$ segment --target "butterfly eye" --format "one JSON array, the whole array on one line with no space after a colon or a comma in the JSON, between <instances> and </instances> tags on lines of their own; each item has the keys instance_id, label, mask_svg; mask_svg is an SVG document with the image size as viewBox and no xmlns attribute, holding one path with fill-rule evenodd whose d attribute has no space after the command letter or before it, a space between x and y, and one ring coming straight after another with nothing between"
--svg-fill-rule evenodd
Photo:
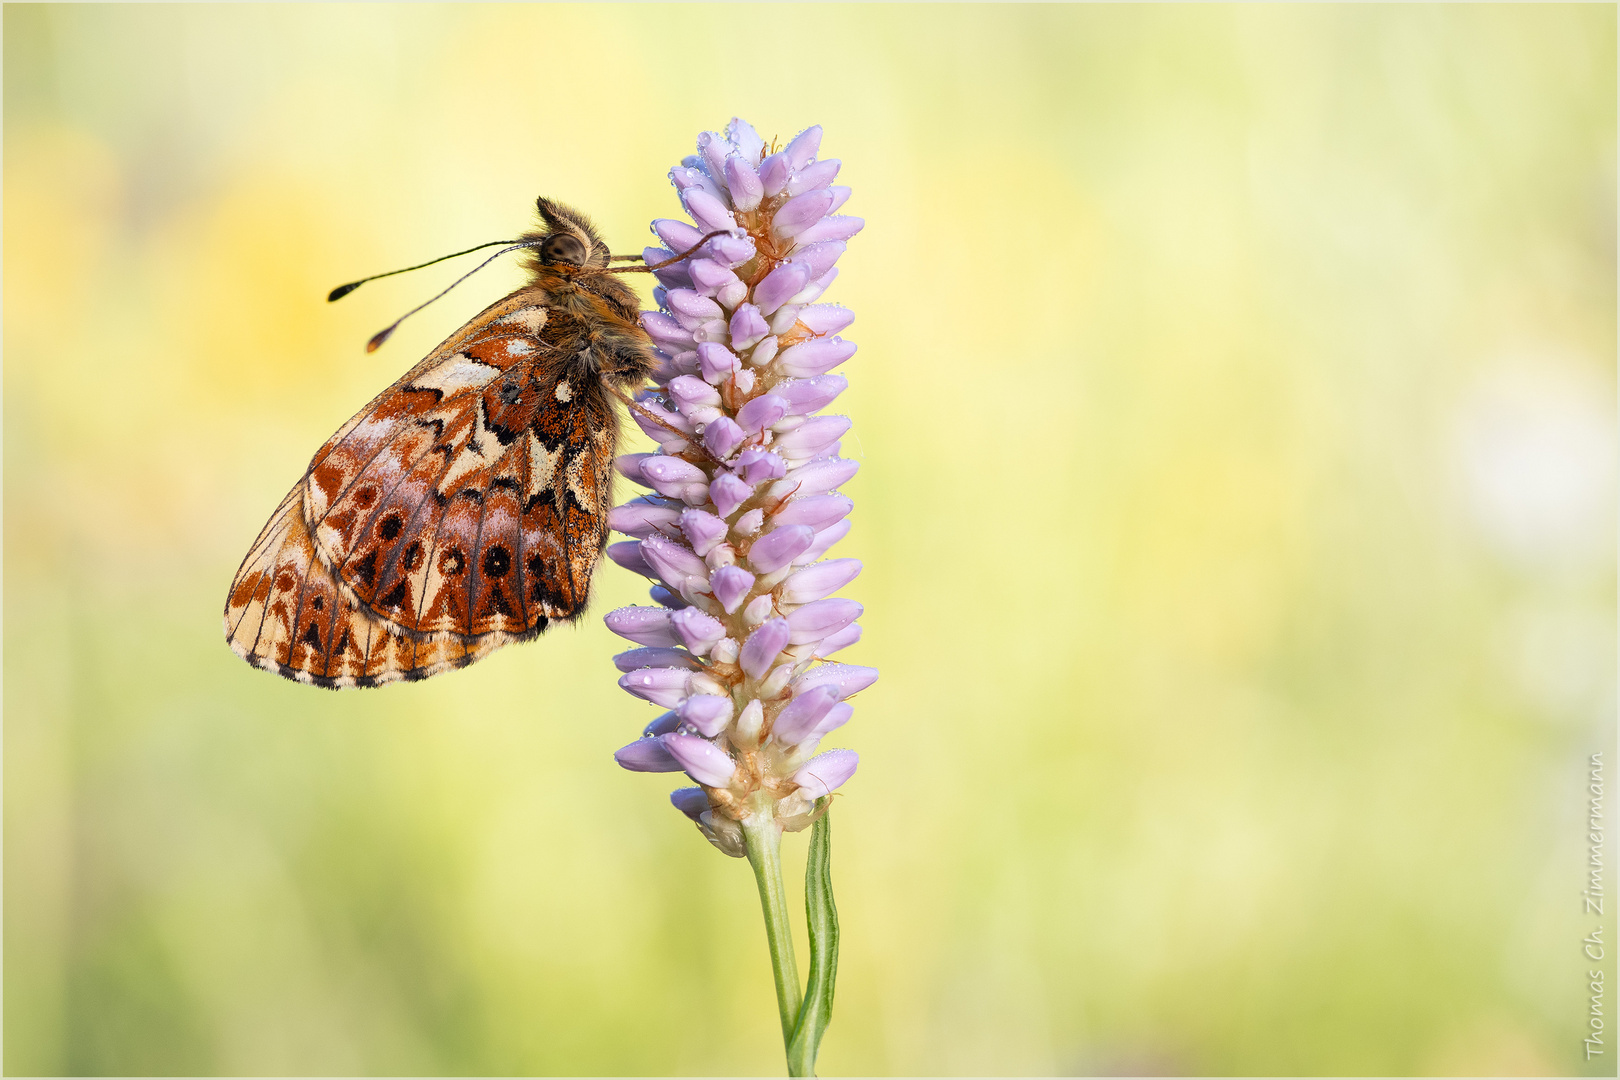
<instances>
[{"instance_id":1,"label":"butterfly eye","mask_svg":"<svg viewBox=\"0 0 1620 1080\"><path fill-rule=\"evenodd\" d=\"M548 236L539 248L540 259L543 264L567 263L576 266L583 266L588 254L585 245L575 236L565 233L559 233Z\"/></svg>"}]
</instances>

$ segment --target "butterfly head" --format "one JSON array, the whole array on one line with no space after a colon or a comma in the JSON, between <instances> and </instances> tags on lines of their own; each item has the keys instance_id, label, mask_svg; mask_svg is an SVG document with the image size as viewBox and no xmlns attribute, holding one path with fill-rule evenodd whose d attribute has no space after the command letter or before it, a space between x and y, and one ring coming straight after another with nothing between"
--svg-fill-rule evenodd
<instances>
[{"instance_id":1,"label":"butterfly head","mask_svg":"<svg viewBox=\"0 0 1620 1080\"><path fill-rule=\"evenodd\" d=\"M537 200L537 208L546 229L536 251L536 261L540 266L601 271L609 265L610 252L587 217L580 212L554 201L542 197Z\"/></svg>"}]
</instances>

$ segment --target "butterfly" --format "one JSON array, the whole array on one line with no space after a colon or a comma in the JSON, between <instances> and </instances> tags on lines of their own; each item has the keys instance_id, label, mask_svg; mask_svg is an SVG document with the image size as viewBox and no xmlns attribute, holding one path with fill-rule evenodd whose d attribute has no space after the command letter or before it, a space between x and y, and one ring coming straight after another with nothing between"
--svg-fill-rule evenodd
<instances>
[{"instance_id":1,"label":"butterfly","mask_svg":"<svg viewBox=\"0 0 1620 1080\"><path fill-rule=\"evenodd\" d=\"M641 384L656 364L653 342L639 324L637 295L609 270L610 252L585 215L543 197L537 202L544 229L512 243L529 250L530 281L471 320L339 429L321 448L254 542L231 584L223 615L226 641L243 660L293 680L328 688L368 687L428 677L472 663L508 643L536 637L553 621L575 619L585 609L594 568L605 545L619 420L612 401Z\"/></svg>"}]
</instances>

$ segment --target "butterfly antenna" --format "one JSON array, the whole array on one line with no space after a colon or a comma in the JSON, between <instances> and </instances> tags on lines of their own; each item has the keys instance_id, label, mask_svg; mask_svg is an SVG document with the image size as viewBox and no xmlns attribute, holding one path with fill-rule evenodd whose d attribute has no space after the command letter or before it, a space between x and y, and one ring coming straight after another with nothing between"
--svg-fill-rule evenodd
<instances>
[{"instance_id":1,"label":"butterfly antenna","mask_svg":"<svg viewBox=\"0 0 1620 1080\"><path fill-rule=\"evenodd\" d=\"M405 319L418 312L444 296L462 282L500 257L514 251L536 247L543 242L543 238L524 242L516 242L486 259L476 267L459 277L443 290L428 300L406 312L387 327L373 336L367 343L367 352L373 352L385 342ZM486 247L491 245L480 245Z\"/></svg>"},{"instance_id":2,"label":"butterfly antenna","mask_svg":"<svg viewBox=\"0 0 1620 1080\"><path fill-rule=\"evenodd\" d=\"M610 268L602 272L615 273L652 272L685 260L696 254L703 244L716 237L732 234L732 229L721 229L710 232L702 237L686 251L655 264L627 267ZM616 256L615 258L640 258L640 256Z\"/></svg>"},{"instance_id":3,"label":"butterfly antenna","mask_svg":"<svg viewBox=\"0 0 1620 1080\"><path fill-rule=\"evenodd\" d=\"M328 302L333 302L349 294L366 282L411 271L422 268L485 248L505 244L513 244L514 240L504 240L485 243L469 249L434 259L418 265L367 277L334 288L328 295Z\"/></svg>"}]
</instances>

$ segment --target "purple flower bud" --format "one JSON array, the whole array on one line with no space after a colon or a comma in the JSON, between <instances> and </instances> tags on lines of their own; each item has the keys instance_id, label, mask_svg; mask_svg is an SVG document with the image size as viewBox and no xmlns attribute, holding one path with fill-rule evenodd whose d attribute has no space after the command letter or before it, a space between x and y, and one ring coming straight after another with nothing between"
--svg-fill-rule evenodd
<instances>
[{"instance_id":1,"label":"purple flower bud","mask_svg":"<svg viewBox=\"0 0 1620 1080\"><path fill-rule=\"evenodd\" d=\"M741 362L737 356L724 346L713 342L702 342L697 345L697 352L704 381L716 385L723 381L727 376L741 369Z\"/></svg>"},{"instance_id":2,"label":"purple flower bud","mask_svg":"<svg viewBox=\"0 0 1620 1080\"><path fill-rule=\"evenodd\" d=\"M710 809L708 797L702 788L695 787L680 788L670 794L670 801L674 807L694 821Z\"/></svg>"},{"instance_id":3,"label":"purple flower bud","mask_svg":"<svg viewBox=\"0 0 1620 1080\"><path fill-rule=\"evenodd\" d=\"M698 137L697 146L703 167L710 176L718 179L724 176L724 163L733 150L729 140L715 132L704 132Z\"/></svg>"},{"instance_id":4,"label":"purple flower bud","mask_svg":"<svg viewBox=\"0 0 1620 1080\"><path fill-rule=\"evenodd\" d=\"M714 479L709 485L709 496L721 517L728 517L754 493L752 487L741 479L727 471Z\"/></svg>"},{"instance_id":5,"label":"purple flower bud","mask_svg":"<svg viewBox=\"0 0 1620 1080\"><path fill-rule=\"evenodd\" d=\"M674 708L688 693L687 687L693 672L683 668L645 668L623 675L618 681L619 686L628 692L665 708Z\"/></svg>"},{"instance_id":6,"label":"purple flower bud","mask_svg":"<svg viewBox=\"0 0 1620 1080\"><path fill-rule=\"evenodd\" d=\"M737 413L737 422L742 429L752 434L756 434L773 425L789 412L789 404L783 397L768 393L755 398L744 404Z\"/></svg>"},{"instance_id":7,"label":"purple flower bud","mask_svg":"<svg viewBox=\"0 0 1620 1080\"><path fill-rule=\"evenodd\" d=\"M739 516L732 529L740 536L746 537L756 535L762 527L764 516L764 510L761 506Z\"/></svg>"},{"instance_id":8,"label":"purple flower bud","mask_svg":"<svg viewBox=\"0 0 1620 1080\"><path fill-rule=\"evenodd\" d=\"M793 345L782 351L777 359L778 369L785 375L802 377L819 375L846 361L856 353L857 345L836 337L815 337Z\"/></svg>"},{"instance_id":9,"label":"purple flower bud","mask_svg":"<svg viewBox=\"0 0 1620 1080\"><path fill-rule=\"evenodd\" d=\"M819 148L823 132L820 125L813 125L795 137L783 151L792 169L801 170L814 159Z\"/></svg>"},{"instance_id":10,"label":"purple flower bud","mask_svg":"<svg viewBox=\"0 0 1620 1080\"><path fill-rule=\"evenodd\" d=\"M759 171L764 194L773 197L780 193L787 185L791 177L792 169L785 153L776 153L763 159Z\"/></svg>"},{"instance_id":11,"label":"purple flower bud","mask_svg":"<svg viewBox=\"0 0 1620 1080\"><path fill-rule=\"evenodd\" d=\"M682 375L670 381L668 388L677 405L683 412L695 406L704 405L716 406L721 404L720 394L713 386L700 379L687 375Z\"/></svg>"},{"instance_id":12,"label":"purple flower bud","mask_svg":"<svg viewBox=\"0 0 1620 1080\"><path fill-rule=\"evenodd\" d=\"M727 614L733 614L756 582L755 575L735 565L720 567L711 574L710 583L715 597L721 604Z\"/></svg>"},{"instance_id":13,"label":"purple flower bud","mask_svg":"<svg viewBox=\"0 0 1620 1080\"><path fill-rule=\"evenodd\" d=\"M833 193L834 197L833 205L830 212L835 214L844 204L852 194L852 190L849 186L837 185L833 185L829 190Z\"/></svg>"},{"instance_id":14,"label":"purple flower bud","mask_svg":"<svg viewBox=\"0 0 1620 1080\"><path fill-rule=\"evenodd\" d=\"M786 462L778 455L760 448L749 448L739 456L736 466L745 481L752 486L770 480L783 478L786 473Z\"/></svg>"},{"instance_id":15,"label":"purple flower bud","mask_svg":"<svg viewBox=\"0 0 1620 1080\"><path fill-rule=\"evenodd\" d=\"M669 308L678 315L684 315L704 320L719 317L722 313L720 306L711 299L689 289L674 289L667 292L666 301Z\"/></svg>"},{"instance_id":16,"label":"purple flower bud","mask_svg":"<svg viewBox=\"0 0 1620 1080\"><path fill-rule=\"evenodd\" d=\"M813 733L816 737L821 737L846 724L853 714L853 707L847 703L840 702L832 707L816 726Z\"/></svg>"},{"instance_id":17,"label":"purple flower bud","mask_svg":"<svg viewBox=\"0 0 1620 1080\"><path fill-rule=\"evenodd\" d=\"M627 770L641 772L671 772L682 771L683 767L667 750L660 738L640 738L615 752L615 762Z\"/></svg>"},{"instance_id":18,"label":"purple flower bud","mask_svg":"<svg viewBox=\"0 0 1620 1080\"><path fill-rule=\"evenodd\" d=\"M842 699L847 699L876 683L879 673L876 668L836 663L826 663L812 668L794 680L791 685L795 696L805 693L816 686L829 685L837 689Z\"/></svg>"},{"instance_id":19,"label":"purple flower bud","mask_svg":"<svg viewBox=\"0 0 1620 1080\"><path fill-rule=\"evenodd\" d=\"M670 316L660 312L646 312L641 315L641 324L655 341L676 346L665 351L673 352L692 347L692 334Z\"/></svg>"},{"instance_id":20,"label":"purple flower bud","mask_svg":"<svg viewBox=\"0 0 1620 1080\"><path fill-rule=\"evenodd\" d=\"M801 788L807 798L820 798L837 789L855 773L858 763L858 754L849 750L832 750L818 755L801 767L792 778ZM665 736L667 740L680 736Z\"/></svg>"},{"instance_id":21,"label":"purple flower bud","mask_svg":"<svg viewBox=\"0 0 1620 1080\"><path fill-rule=\"evenodd\" d=\"M672 610L680 610L690 606L685 598L673 593L666 587L660 584L653 586L648 593L655 603Z\"/></svg>"},{"instance_id":22,"label":"purple flower bud","mask_svg":"<svg viewBox=\"0 0 1620 1080\"><path fill-rule=\"evenodd\" d=\"M800 244L791 257L792 261L806 267L810 281L818 279L827 273L846 250L846 245L840 242L824 242L808 245Z\"/></svg>"},{"instance_id":23,"label":"purple flower bud","mask_svg":"<svg viewBox=\"0 0 1620 1080\"><path fill-rule=\"evenodd\" d=\"M652 228L669 251L663 258L670 258L676 253L686 253L702 238L703 232L686 222L675 219L657 219L652 224Z\"/></svg>"},{"instance_id":24,"label":"purple flower bud","mask_svg":"<svg viewBox=\"0 0 1620 1080\"><path fill-rule=\"evenodd\" d=\"M626 651L614 656L614 663L618 670L628 673L643 667L668 667L685 666L689 668L695 668L699 666L696 659L689 653L681 649L666 647L644 647Z\"/></svg>"},{"instance_id":25,"label":"purple flower bud","mask_svg":"<svg viewBox=\"0 0 1620 1080\"><path fill-rule=\"evenodd\" d=\"M837 278L839 271L834 267L824 275L814 281L799 293L795 294L790 300L793 303L802 305L813 303L833 282Z\"/></svg>"},{"instance_id":26,"label":"purple flower bud","mask_svg":"<svg viewBox=\"0 0 1620 1080\"><path fill-rule=\"evenodd\" d=\"M707 477L701 468L680 458L664 455L652 455L640 461L640 473L651 486L661 494L678 499L693 505L701 503L707 495Z\"/></svg>"},{"instance_id":27,"label":"purple flower bud","mask_svg":"<svg viewBox=\"0 0 1620 1080\"><path fill-rule=\"evenodd\" d=\"M848 385L847 379L839 375L826 374L805 378L784 380L775 387L772 392L788 401L790 415L801 415L815 412L824 407L837 397Z\"/></svg>"},{"instance_id":28,"label":"purple flower bud","mask_svg":"<svg viewBox=\"0 0 1620 1080\"><path fill-rule=\"evenodd\" d=\"M709 259L693 259L688 264L688 271L695 286L701 291L712 293L729 284L739 280L729 268Z\"/></svg>"},{"instance_id":29,"label":"purple flower bud","mask_svg":"<svg viewBox=\"0 0 1620 1080\"><path fill-rule=\"evenodd\" d=\"M791 461L814 458L838 440L852 426L849 417L834 415L823 415L809 418L802 426L777 438L773 446L774 451ZM649 463L643 463L643 474L651 474ZM655 488L666 494L661 487L655 483Z\"/></svg>"},{"instance_id":30,"label":"purple flower bud","mask_svg":"<svg viewBox=\"0 0 1620 1080\"><path fill-rule=\"evenodd\" d=\"M804 526L795 526L778 528L754 541L748 553L747 560L757 573L767 574L788 565L814 541L814 531Z\"/></svg>"},{"instance_id":31,"label":"purple flower bud","mask_svg":"<svg viewBox=\"0 0 1620 1080\"><path fill-rule=\"evenodd\" d=\"M748 297L748 286L739 279L722 286L716 291L715 296L722 306L729 310L734 308Z\"/></svg>"},{"instance_id":32,"label":"purple flower bud","mask_svg":"<svg viewBox=\"0 0 1620 1080\"><path fill-rule=\"evenodd\" d=\"M814 656L824 658L858 642L861 636L861 626L857 623L852 623L842 630L830 635L819 644L814 651Z\"/></svg>"},{"instance_id":33,"label":"purple flower bud","mask_svg":"<svg viewBox=\"0 0 1620 1080\"><path fill-rule=\"evenodd\" d=\"M854 314L848 309L835 304L816 304L803 307L799 312L798 320L815 333L819 335L834 335L854 322Z\"/></svg>"},{"instance_id":34,"label":"purple flower bud","mask_svg":"<svg viewBox=\"0 0 1620 1080\"><path fill-rule=\"evenodd\" d=\"M790 644L805 644L819 641L842 629L859 617L864 609L858 602L845 598L832 597L807 604L787 614L786 618L792 631Z\"/></svg>"},{"instance_id":35,"label":"purple flower bud","mask_svg":"<svg viewBox=\"0 0 1620 1080\"><path fill-rule=\"evenodd\" d=\"M768 326L755 304L742 304L737 309L730 322L729 329L733 345L740 349L746 349L761 340L768 332Z\"/></svg>"},{"instance_id":36,"label":"purple flower bud","mask_svg":"<svg viewBox=\"0 0 1620 1080\"><path fill-rule=\"evenodd\" d=\"M767 593L756 597L743 609L744 621L751 626L760 624L772 617L775 611L775 601L771 594Z\"/></svg>"},{"instance_id":37,"label":"purple flower bud","mask_svg":"<svg viewBox=\"0 0 1620 1080\"><path fill-rule=\"evenodd\" d=\"M763 196L764 188L758 173L751 165L740 157L734 156L726 160L725 167L725 178L732 197L733 203L737 210L746 212L757 208Z\"/></svg>"},{"instance_id":38,"label":"purple flower bud","mask_svg":"<svg viewBox=\"0 0 1620 1080\"><path fill-rule=\"evenodd\" d=\"M770 315L791 297L802 290L810 279L807 267L789 262L784 262L771 271L754 289L754 301L763 315Z\"/></svg>"},{"instance_id":39,"label":"purple flower bud","mask_svg":"<svg viewBox=\"0 0 1620 1080\"><path fill-rule=\"evenodd\" d=\"M818 533L809 547L794 560L795 564L803 565L815 562L850 531L851 524L848 518Z\"/></svg>"},{"instance_id":40,"label":"purple flower bud","mask_svg":"<svg viewBox=\"0 0 1620 1080\"><path fill-rule=\"evenodd\" d=\"M671 621L677 633L694 656L704 656L713 645L725 636L725 627L718 620L696 608L690 607L673 613Z\"/></svg>"},{"instance_id":41,"label":"purple flower bud","mask_svg":"<svg viewBox=\"0 0 1620 1080\"><path fill-rule=\"evenodd\" d=\"M684 700L676 711L681 720L706 737L711 738L719 734L729 722L733 714L733 702L729 697L699 693Z\"/></svg>"},{"instance_id":42,"label":"purple flower bud","mask_svg":"<svg viewBox=\"0 0 1620 1080\"><path fill-rule=\"evenodd\" d=\"M604 617L604 623L613 633L642 645L657 647L675 647L682 643L671 622L672 612L659 608L631 606L613 610Z\"/></svg>"},{"instance_id":43,"label":"purple flower bud","mask_svg":"<svg viewBox=\"0 0 1620 1080\"><path fill-rule=\"evenodd\" d=\"M775 335L766 337L759 342L750 353L749 363L756 367L768 365L776 355L778 347L778 339Z\"/></svg>"},{"instance_id":44,"label":"purple flower bud","mask_svg":"<svg viewBox=\"0 0 1620 1080\"><path fill-rule=\"evenodd\" d=\"M716 457L722 460L726 459L741 445L746 441L748 434L745 430L729 417L722 416L717 419L709 422L703 437L703 445Z\"/></svg>"},{"instance_id":45,"label":"purple flower bud","mask_svg":"<svg viewBox=\"0 0 1620 1080\"><path fill-rule=\"evenodd\" d=\"M684 595L688 593L688 583L692 581L707 583L708 567L691 550L659 534L655 534L639 542L641 550L647 562L664 582Z\"/></svg>"},{"instance_id":46,"label":"purple flower bud","mask_svg":"<svg viewBox=\"0 0 1620 1080\"><path fill-rule=\"evenodd\" d=\"M810 734L839 700L836 688L822 685L796 697L782 709L773 725L772 732L778 741L788 745L797 744Z\"/></svg>"},{"instance_id":47,"label":"purple flower bud","mask_svg":"<svg viewBox=\"0 0 1620 1080\"><path fill-rule=\"evenodd\" d=\"M820 532L845 517L853 507L853 501L846 496L839 494L818 494L793 498L776 513L775 519L779 525L806 525L816 532Z\"/></svg>"},{"instance_id":48,"label":"purple flower bud","mask_svg":"<svg viewBox=\"0 0 1620 1080\"><path fill-rule=\"evenodd\" d=\"M660 737L667 749L691 777L699 783L712 787L722 787L728 784L735 771L735 763L730 756L706 740L697 736L677 733Z\"/></svg>"},{"instance_id":49,"label":"purple flower bud","mask_svg":"<svg viewBox=\"0 0 1620 1080\"><path fill-rule=\"evenodd\" d=\"M864 225L864 218L852 216L828 216L809 226L796 237L797 244L804 245L828 241L847 241L860 232ZM834 201L828 212L836 210L842 201L837 198L838 191L848 192L848 188L832 188L834 195Z\"/></svg>"},{"instance_id":50,"label":"purple flower bud","mask_svg":"<svg viewBox=\"0 0 1620 1080\"><path fill-rule=\"evenodd\" d=\"M852 557L819 562L797 571L783 582L780 595L783 603L794 604L807 604L831 595L853 580L863 569L861 561Z\"/></svg>"},{"instance_id":51,"label":"purple flower bud","mask_svg":"<svg viewBox=\"0 0 1620 1080\"><path fill-rule=\"evenodd\" d=\"M797 195L810 190L828 187L837 175L841 162L837 159L826 159L809 165L797 170L788 184L786 189L790 195Z\"/></svg>"},{"instance_id":52,"label":"purple flower bud","mask_svg":"<svg viewBox=\"0 0 1620 1080\"><path fill-rule=\"evenodd\" d=\"M661 496L640 496L610 510L607 519L608 527L617 532L641 538L661 529L672 528L680 518L681 510L678 505L672 505Z\"/></svg>"},{"instance_id":53,"label":"purple flower bud","mask_svg":"<svg viewBox=\"0 0 1620 1080\"><path fill-rule=\"evenodd\" d=\"M718 183L700 168L694 167L702 163L700 158L689 158L687 167L671 170L670 179L683 195L694 189L700 189L723 204L727 197Z\"/></svg>"},{"instance_id":54,"label":"purple flower bud","mask_svg":"<svg viewBox=\"0 0 1620 1080\"><path fill-rule=\"evenodd\" d=\"M627 570L652 578L657 576L656 572L641 554L639 541L623 541L608 545L606 549L609 559Z\"/></svg>"},{"instance_id":55,"label":"purple flower bud","mask_svg":"<svg viewBox=\"0 0 1620 1080\"><path fill-rule=\"evenodd\" d=\"M644 728L643 738L653 737L674 732L679 728L680 722L679 718L674 711L670 710L659 715Z\"/></svg>"},{"instance_id":56,"label":"purple flower bud","mask_svg":"<svg viewBox=\"0 0 1620 1080\"><path fill-rule=\"evenodd\" d=\"M756 253L755 245L750 238L728 235L714 238L707 244L707 255L716 262L728 267L734 267L746 262L754 257Z\"/></svg>"},{"instance_id":57,"label":"purple flower bud","mask_svg":"<svg viewBox=\"0 0 1620 1080\"><path fill-rule=\"evenodd\" d=\"M680 516L679 520L681 528L691 543L694 552L700 556L705 556L719 543L724 539L728 531L728 526L723 520L714 515L700 509L687 509Z\"/></svg>"},{"instance_id":58,"label":"purple flower bud","mask_svg":"<svg viewBox=\"0 0 1620 1080\"><path fill-rule=\"evenodd\" d=\"M792 630L784 618L775 618L766 621L756 628L744 643L740 651L739 663L745 674L754 679L760 679L771 669L782 649L788 645Z\"/></svg>"},{"instance_id":59,"label":"purple flower bud","mask_svg":"<svg viewBox=\"0 0 1620 1080\"><path fill-rule=\"evenodd\" d=\"M824 189L807 192L790 198L777 209L771 224L771 233L778 239L788 239L796 236L821 219L830 209L833 197L829 191Z\"/></svg>"},{"instance_id":60,"label":"purple flower bud","mask_svg":"<svg viewBox=\"0 0 1620 1080\"><path fill-rule=\"evenodd\" d=\"M859 463L852 460L835 457L823 457L802 464L795 470L793 480L797 483L793 490L797 494L817 494L835 489L853 477L859 468Z\"/></svg>"},{"instance_id":61,"label":"purple flower bud","mask_svg":"<svg viewBox=\"0 0 1620 1080\"><path fill-rule=\"evenodd\" d=\"M758 161L764 147L764 141L747 121L734 117L727 125L726 134L741 156L750 161Z\"/></svg>"}]
</instances>

